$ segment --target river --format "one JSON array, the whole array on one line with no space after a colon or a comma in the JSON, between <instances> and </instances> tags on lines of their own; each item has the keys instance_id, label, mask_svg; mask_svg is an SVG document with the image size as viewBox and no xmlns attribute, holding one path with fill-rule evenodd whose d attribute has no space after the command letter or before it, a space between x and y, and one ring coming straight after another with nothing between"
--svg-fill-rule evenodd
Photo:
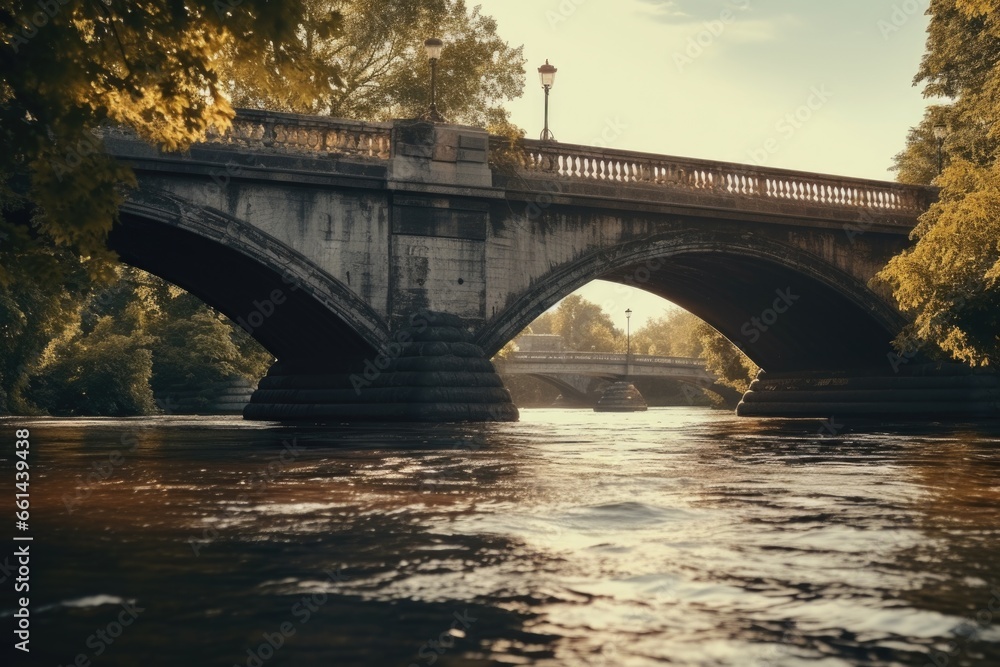
<instances>
[{"instance_id":1,"label":"river","mask_svg":"<svg viewBox=\"0 0 1000 667\"><path fill-rule=\"evenodd\" d=\"M296 427L247 423L237 418L1 419L3 489L13 497L14 428L30 428L30 654L14 664L287 666L658 665L707 666L1000 665L1000 427L947 424L917 426L740 419L725 412L683 407L614 415L578 410L523 410L519 424ZM0 607L8 649L15 608L8 579Z\"/></svg>"}]
</instances>

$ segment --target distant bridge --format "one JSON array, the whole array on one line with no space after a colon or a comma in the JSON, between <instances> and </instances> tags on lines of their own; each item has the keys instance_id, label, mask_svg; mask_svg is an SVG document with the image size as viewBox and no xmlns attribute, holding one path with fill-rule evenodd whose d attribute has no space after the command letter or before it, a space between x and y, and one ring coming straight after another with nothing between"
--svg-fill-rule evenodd
<instances>
[{"instance_id":1,"label":"distant bridge","mask_svg":"<svg viewBox=\"0 0 1000 667\"><path fill-rule=\"evenodd\" d=\"M583 375L618 379L626 377L664 377L713 384L717 377L705 369L704 360L696 358L661 357L645 355L573 352L518 352L494 363L501 374L550 375Z\"/></svg>"},{"instance_id":2,"label":"distant bridge","mask_svg":"<svg viewBox=\"0 0 1000 667\"><path fill-rule=\"evenodd\" d=\"M600 395L600 389L595 390L593 379L597 378L610 382L628 378L651 378L676 380L687 388L683 392L691 399L701 394L692 388L699 387L717 394L734 404L740 397L733 389L717 384L717 377L707 370L703 360L697 358L665 357L646 355L550 351L546 352L519 352L493 362L499 373L509 375L530 375L557 387L566 398L574 402L591 402Z\"/></svg>"}]
</instances>

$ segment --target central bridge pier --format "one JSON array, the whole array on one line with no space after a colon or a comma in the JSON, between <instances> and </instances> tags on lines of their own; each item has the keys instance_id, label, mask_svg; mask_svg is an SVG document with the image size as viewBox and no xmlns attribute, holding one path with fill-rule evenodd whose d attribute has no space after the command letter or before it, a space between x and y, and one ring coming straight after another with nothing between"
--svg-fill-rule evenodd
<instances>
[{"instance_id":1,"label":"central bridge pier","mask_svg":"<svg viewBox=\"0 0 1000 667\"><path fill-rule=\"evenodd\" d=\"M124 261L174 282L239 323L278 359L254 393L245 418L284 421L480 421L517 419L517 412L490 359L533 320L573 291L597 278L636 287L669 299L700 317L736 344L764 370L740 405L739 414L754 416L993 414L1000 399L994 378L936 365L916 353L895 364L891 342L906 322L887 293L868 284L889 259L909 245L909 234L936 194L930 188L660 155L525 140L514 146L477 128L413 121L367 122L240 110L231 130L179 154L164 153L123 132L105 132L107 150L133 167L138 180L108 241Z\"/></svg>"},{"instance_id":2,"label":"central bridge pier","mask_svg":"<svg viewBox=\"0 0 1000 667\"><path fill-rule=\"evenodd\" d=\"M517 421L518 412L493 365L464 329L464 323L453 315L423 311L412 315L407 322L378 353L360 363L337 364L326 370L314 361L276 363L261 381L244 412L246 419L289 421L401 421L424 422L485 421Z\"/></svg>"}]
</instances>

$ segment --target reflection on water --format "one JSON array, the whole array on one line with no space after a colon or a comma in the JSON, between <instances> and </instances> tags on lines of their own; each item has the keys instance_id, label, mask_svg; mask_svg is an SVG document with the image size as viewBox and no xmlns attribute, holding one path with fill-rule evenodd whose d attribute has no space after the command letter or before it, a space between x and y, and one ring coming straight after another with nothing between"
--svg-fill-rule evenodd
<instances>
[{"instance_id":1,"label":"reflection on water","mask_svg":"<svg viewBox=\"0 0 1000 667\"><path fill-rule=\"evenodd\" d=\"M949 425L914 428L796 421L752 421L701 409L667 408L620 416L581 411L524 410L519 424L418 426L264 427L236 419L18 420L32 429L32 664L70 664L79 653L97 665L520 665L1000 665L999 450L996 430ZM4 447L3 480L9 489L13 461ZM0 429L11 440L15 422L3 420ZM9 623L13 606L5 597L1 613Z\"/></svg>"}]
</instances>

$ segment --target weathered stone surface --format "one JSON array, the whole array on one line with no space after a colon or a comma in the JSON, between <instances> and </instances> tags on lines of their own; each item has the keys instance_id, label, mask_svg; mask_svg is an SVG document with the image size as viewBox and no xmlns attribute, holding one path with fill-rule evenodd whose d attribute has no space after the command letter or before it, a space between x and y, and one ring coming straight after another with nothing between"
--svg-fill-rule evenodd
<instances>
[{"instance_id":1,"label":"weathered stone surface","mask_svg":"<svg viewBox=\"0 0 1000 667\"><path fill-rule=\"evenodd\" d=\"M629 412L646 411L649 407L639 391L631 382L624 381L614 383L606 389L603 395L593 409L597 412Z\"/></svg>"},{"instance_id":2,"label":"weathered stone surface","mask_svg":"<svg viewBox=\"0 0 1000 667\"><path fill-rule=\"evenodd\" d=\"M645 289L674 301L713 325L769 372L798 377L850 368L886 373L890 344L905 322L888 295L867 285L889 258L908 245L910 230L936 194L929 188L684 158L526 141L519 152L502 152L502 142L475 128L411 121L377 124L261 112L239 112L233 131L179 155L164 154L123 133L107 132L106 145L135 168L140 186L130 194L110 241L125 260L186 288L242 325L282 362L261 384L261 391L353 389L357 379L383 389L400 386L489 387L493 376L481 365L535 318L575 289L598 278ZM250 405L246 416L339 414L339 408L293 403L279 409ZM441 409L439 415L490 414L488 409ZM410 415L426 418L440 402L424 403Z\"/></svg>"},{"instance_id":3,"label":"weathered stone surface","mask_svg":"<svg viewBox=\"0 0 1000 667\"><path fill-rule=\"evenodd\" d=\"M408 341L396 346L396 355L383 355L380 360L358 365L355 373L312 374L300 367L277 365L261 383L244 412L245 418L285 421L322 421L330 419L431 421L512 421L519 416L499 376L480 348L469 342L470 334L457 326L463 321L453 315L427 313L425 318L435 324L431 327L425 322L403 330L396 337Z\"/></svg>"}]
</instances>

